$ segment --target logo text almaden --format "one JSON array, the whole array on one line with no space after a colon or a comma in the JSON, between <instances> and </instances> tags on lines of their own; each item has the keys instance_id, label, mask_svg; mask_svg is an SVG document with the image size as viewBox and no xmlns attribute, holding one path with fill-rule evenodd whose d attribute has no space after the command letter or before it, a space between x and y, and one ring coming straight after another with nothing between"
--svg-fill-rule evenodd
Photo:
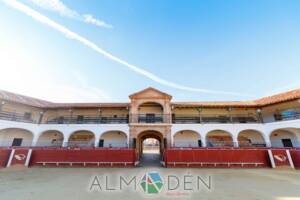
<instances>
[{"instance_id":1,"label":"logo text almaden","mask_svg":"<svg viewBox=\"0 0 300 200\"><path fill-rule=\"evenodd\" d=\"M115 192L120 191L127 190L139 191L145 194L153 195L161 193L164 191L166 194L170 194L170 192L183 192L188 193L203 190L211 191L212 187L212 180L211 176L204 176L190 174L178 175L168 175L162 176L157 172L152 172L148 172L140 176L135 175L133 176L125 176L121 175L117 176L109 175L97 175L92 177L89 186L89 191L92 192L96 191L103 192Z\"/></svg>"}]
</instances>

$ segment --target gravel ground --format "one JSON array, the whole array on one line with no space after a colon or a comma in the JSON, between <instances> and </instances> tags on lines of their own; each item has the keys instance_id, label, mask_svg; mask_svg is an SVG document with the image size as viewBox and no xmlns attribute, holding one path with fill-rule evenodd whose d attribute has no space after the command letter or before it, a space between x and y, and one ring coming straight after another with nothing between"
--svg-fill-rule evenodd
<instances>
[{"instance_id":1,"label":"gravel ground","mask_svg":"<svg viewBox=\"0 0 300 200\"><path fill-rule=\"evenodd\" d=\"M282 169L278 169L274 170L270 169L170 169L155 167L141 168L128 168L124 169L116 168L31 168L27 169L20 167L0 170L0 200L51 200L55 199L60 200L64 200L125 199L135 200L144 198L149 199L180 199L237 200L266 200L270 199L283 200L291 200L300 199L300 170ZM152 171L159 172L163 180L164 184L162 190L159 194L145 194L139 184L139 181L145 173ZM133 177L137 177L136 189L134 186L134 182L129 186L124 185L122 190L119 189L119 180L120 175L124 177L128 180ZM177 182L174 177L175 175L179 181L178 189L174 190L168 190L168 187L175 187ZM95 184L90 192L92 183L96 183L95 175L98 178L101 189ZM196 181L201 179L208 185L211 177L211 190L200 181ZM192 183L184 184L184 178L185 174L189 177L185 180ZM116 190L106 190L105 179L106 176L108 181L107 188ZM196 186L199 185L199 190Z\"/></svg>"}]
</instances>

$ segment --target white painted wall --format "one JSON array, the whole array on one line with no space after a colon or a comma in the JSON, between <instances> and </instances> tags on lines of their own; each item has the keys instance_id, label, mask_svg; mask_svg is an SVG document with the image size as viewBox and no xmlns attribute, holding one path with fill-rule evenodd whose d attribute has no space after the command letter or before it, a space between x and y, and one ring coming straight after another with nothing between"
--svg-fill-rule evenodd
<instances>
[{"instance_id":1,"label":"white painted wall","mask_svg":"<svg viewBox=\"0 0 300 200\"><path fill-rule=\"evenodd\" d=\"M198 133L197 132L186 130L188 131L183 131L177 132L174 136L174 141L173 146L176 147L199 147L198 144L198 140L201 139Z\"/></svg>"},{"instance_id":2,"label":"white painted wall","mask_svg":"<svg viewBox=\"0 0 300 200\"><path fill-rule=\"evenodd\" d=\"M271 143L273 147L283 147L282 139L289 139L291 140L294 147L300 147L300 145L298 137L293 133L286 130L277 130L273 132L270 137Z\"/></svg>"},{"instance_id":3,"label":"white painted wall","mask_svg":"<svg viewBox=\"0 0 300 200\"><path fill-rule=\"evenodd\" d=\"M242 146L246 146L250 144L265 144L264 137L263 139L263 134L257 131L251 130L246 130L241 132L240 132L238 136L239 145ZM248 143L248 139L250 140Z\"/></svg>"},{"instance_id":4,"label":"white painted wall","mask_svg":"<svg viewBox=\"0 0 300 200\"><path fill-rule=\"evenodd\" d=\"M0 131L0 146L11 146L15 138L19 138L23 140L22 141L21 146L31 146L32 144L33 134L30 132L25 130L19 129L5 129Z\"/></svg>"},{"instance_id":5,"label":"white painted wall","mask_svg":"<svg viewBox=\"0 0 300 200\"><path fill-rule=\"evenodd\" d=\"M105 140L104 141L104 147L127 147L128 145L127 141L127 137L125 133L118 131L109 131L111 132L107 132L103 134L102 133L101 139Z\"/></svg>"},{"instance_id":6,"label":"white painted wall","mask_svg":"<svg viewBox=\"0 0 300 200\"><path fill-rule=\"evenodd\" d=\"M64 139L64 138L63 134L57 131L53 131L49 130L51 131L47 131L40 135L40 137L38 139L36 146L62 146Z\"/></svg>"},{"instance_id":7,"label":"white painted wall","mask_svg":"<svg viewBox=\"0 0 300 200\"><path fill-rule=\"evenodd\" d=\"M190 130L199 133L203 145L207 144L206 143L206 136L210 131L217 130L223 130L228 132L232 135L233 141L238 141L238 135L241 131L249 129L256 130L262 133L267 145L271 144L269 136L272 132L278 129L292 129L296 133L299 141L300 133L300 119L296 120L276 122L261 124L172 124L171 131L171 139L174 144L174 140L173 136L178 132L184 130ZM41 124L41 125L26 123L0 120L0 130L11 128L16 128L25 129L33 133L33 138L32 140L34 145L38 142L39 136L44 132L48 130L56 130L63 133L64 137L64 143L67 143L70 135L75 132L79 130L87 130L93 132L95 136L95 145L97 147L102 134L108 131L120 131L125 133L127 137L127 144L129 139L129 128L128 124L64 124ZM4 136L0 136L0 143L5 140ZM12 133L9 133L9 137L13 137ZM26 140L30 140L30 138L26 136ZM294 130L299 129L296 131Z\"/></svg>"}]
</instances>

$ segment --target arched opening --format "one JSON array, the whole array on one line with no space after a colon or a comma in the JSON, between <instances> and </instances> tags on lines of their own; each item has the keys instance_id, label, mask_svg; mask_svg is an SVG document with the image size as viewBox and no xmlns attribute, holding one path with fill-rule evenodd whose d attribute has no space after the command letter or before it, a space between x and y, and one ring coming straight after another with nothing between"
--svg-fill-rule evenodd
<instances>
[{"instance_id":1,"label":"arched opening","mask_svg":"<svg viewBox=\"0 0 300 200\"><path fill-rule=\"evenodd\" d=\"M202 145L201 139L199 133L198 133L194 131L188 130L184 130L176 133L175 134L173 137L173 146L176 147L201 147Z\"/></svg>"},{"instance_id":2,"label":"arched opening","mask_svg":"<svg viewBox=\"0 0 300 200\"><path fill-rule=\"evenodd\" d=\"M160 154L160 141L154 138L148 138L143 141L142 153L143 155L146 154Z\"/></svg>"},{"instance_id":3,"label":"arched opening","mask_svg":"<svg viewBox=\"0 0 300 200\"><path fill-rule=\"evenodd\" d=\"M273 131L270 135L271 146L274 147L295 147L299 148L300 146L300 129L294 128L287 128L285 129L278 129Z\"/></svg>"},{"instance_id":4,"label":"arched opening","mask_svg":"<svg viewBox=\"0 0 300 200\"><path fill-rule=\"evenodd\" d=\"M138 155L139 158L142 166L160 166L160 162L162 158L162 153L164 149L164 142L163 136L160 132L154 131L144 131L138 135L136 149L137 147ZM154 147L153 151L150 151L149 146L153 142ZM157 148L156 152L155 150L155 145Z\"/></svg>"},{"instance_id":5,"label":"arched opening","mask_svg":"<svg viewBox=\"0 0 300 200\"><path fill-rule=\"evenodd\" d=\"M10 128L6 129L0 130L0 146L6 147L13 146L21 146L23 147L32 146L33 136L32 132L29 131L24 129L16 128Z\"/></svg>"},{"instance_id":6,"label":"arched opening","mask_svg":"<svg viewBox=\"0 0 300 200\"><path fill-rule=\"evenodd\" d=\"M63 133L59 132L61 131L52 130L48 130L43 132L38 139L36 146L40 146L57 147L61 147L63 145L64 137Z\"/></svg>"},{"instance_id":7,"label":"arched opening","mask_svg":"<svg viewBox=\"0 0 300 200\"><path fill-rule=\"evenodd\" d=\"M233 147L234 145L232 137L230 133L226 131L222 130L213 130L208 133L206 137L207 147Z\"/></svg>"},{"instance_id":8,"label":"arched opening","mask_svg":"<svg viewBox=\"0 0 300 200\"><path fill-rule=\"evenodd\" d=\"M138 122L141 123L163 123L164 121L163 115L164 111L164 109L162 105L158 103L154 102L148 102L140 105L139 104L138 111Z\"/></svg>"},{"instance_id":9,"label":"arched opening","mask_svg":"<svg viewBox=\"0 0 300 200\"><path fill-rule=\"evenodd\" d=\"M124 147L128 147L127 141L127 137L126 133L125 133L121 131L109 131L102 134L99 143L99 147L117 147L119 148Z\"/></svg>"},{"instance_id":10,"label":"arched opening","mask_svg":"<svg viewBox=\"0 0 300 200\"><path fill-rule=\"evenodd\" d=\"M245 130L241 131L238 135L238 139L239 147L265 147L266 145L265 141L263 137L262 133L256 130L254 130L248 129L250 130Z\"/></svg>"},{"instance_id":11,"label":"arched opening","mask_svg":"<svg viewBox=\"0 0 300 200\"><path fill-rule=\"evenodd\" d=\"M95 136L93 132L89 131L81 130L82 131L77 131L71 134L68 141L68 146L73 147L93 147L95 142Z\"/></svg>"}]
</instances>

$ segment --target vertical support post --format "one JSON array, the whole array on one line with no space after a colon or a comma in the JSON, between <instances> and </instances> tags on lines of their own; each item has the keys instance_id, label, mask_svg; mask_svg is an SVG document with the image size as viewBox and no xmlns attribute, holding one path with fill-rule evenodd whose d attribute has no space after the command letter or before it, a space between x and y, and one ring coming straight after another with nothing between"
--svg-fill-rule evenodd
<instances>
[{"instance_id":1,"label":"vertical support post","mask_svg":"<svg viewBox=\"0 0 300 200\"><path fill-rule=\"evenodd\" d=\"M102 113L102 112L100 108L98 109L99 119L99 124L101 124L101 120L102 116L101 117Z\"/></svg>"},{"instance_id":2,"label":"vertical support post","mask_svg":"<svg viewBox=\"0 0 300 200\"><path fill-rule=\"evenodd\" d=\"M68 145L68 143L69 135L65 136L64 134L64 138L63 142L62 147L67 147Z\"/></svg>"},{"instance_id":3,"label":"vertical support post","mask_svg":"<svg viewBox=\"0 0 300 200\"><path fill-rule=\"evenodd\" d=\"M27 155L26 160L24 165L26 166L24 167L28 167L29 165L29 164L31 157L32 153L32 149L29 149Z\"/></svg>"},{"instance_id":4,"label":"vertical support post","mask_svg":"<svg viewBox=\"0 0 300 200\"><path fill-rule=\"evenodd\" d=\"M268 153L270 160L272 168L276 168L275 162L274 159L273 154L271 149L266 150L268 151Z\"/></svg>"},{"instance_id":5,"label":"vertical support post","mask_svg":"<svg viewBox=\"0 0 300 200\"><path fill-rule=\"evenodd\" d=\"M232 113L231 115L232 108L230 107L229 106L228 110L230 123L234 123L233 122Z\"/></svg>"},{"instance_id":6,"label":"vertical support post","mask_svg":"<svg viewBox=\"0 0 300 200\"><path fill-rule=\"evenodd\" d=\"M206 141L206 137L205 136L201 138L202 143L202 147L207 147Z\"/></svg>"},{"instance_id":7,"label":"vertical support post","mask_svg":"<svg viewBox=\"0 0 300 200\"><path fill-rule=\"evenodd\" d=\"M37 145L39 136L38 134L34 134L33 140L32 141L31 146L33 146L33 147Z\"/></svg>"},{"instance_id":8,"label":"vertical support post","mask_svg":"<svg viewBox=\"0 0 300 200\"><path fill-rule=\"evenodd\" d=\"M94 146L95 148L99 147L99 144L101 135L100 134L95 136L95 141Z\"/></svg>"},{"instance_id":9,"label":"vertical support post","mask_svg":"<svg viewBox=\"0 0 300 200\"><path fill-rule=\"evenodd\" d=\"M8 162L6 167L8 167L6 168L10 167L15 153L15 149L12 149L11 153L10 154Z\"/></svg>"},{"instance_id":10,"label":"vertical support post","mask_svg":"<svg viewBox=\"0 0 300 200\"><path fill-rule=\"evenodd\" d=\"M288 150L287 148L286 153L290 166L291 166L291 168L295 169L293 161L291 156L289 148Z\"/></svg>"},{"instance_id":11,"label":"vertical support post","mask_svg":"<svg viewBox=\"0 0 300 200\"><path fill-rule=\"evenodd\" d=\"M39 114L38 124L41 124L43 119L44 113L42 110Z\"/></svg>"},{"instance_id":12,"label":"vertical support post","mask_svg":"<svg viewBox=\"0 0 300 200\"><path fill-rule=\"evenodd\" d=\"M201 111L202 113L202 108L200 108L202 107L198 108L199 116L199 122L201 125L202 121L202 115Z\"/></svg>"},{"instance_id":13,"label":"vertical support post","mask_svg":"<svg viewBox=\"0 0 300 200\"><path fill-rule=\"evenodd\" d=\"M232 136L233 142L234 147L239 147L238 138L238 134L239 133L235 134Z\"/></svg>"},{"instance_id":14,"label":"vertical support post","mask_svg":"<svg viewBox=\"0 0 300 200\"><path fill-rule=\"evenodd\" d=\"M270 138L266 135L264 138L264 139L266 143L266 147L271 147L272 146L271 143Z\"/></svg>"}]
</instances>

